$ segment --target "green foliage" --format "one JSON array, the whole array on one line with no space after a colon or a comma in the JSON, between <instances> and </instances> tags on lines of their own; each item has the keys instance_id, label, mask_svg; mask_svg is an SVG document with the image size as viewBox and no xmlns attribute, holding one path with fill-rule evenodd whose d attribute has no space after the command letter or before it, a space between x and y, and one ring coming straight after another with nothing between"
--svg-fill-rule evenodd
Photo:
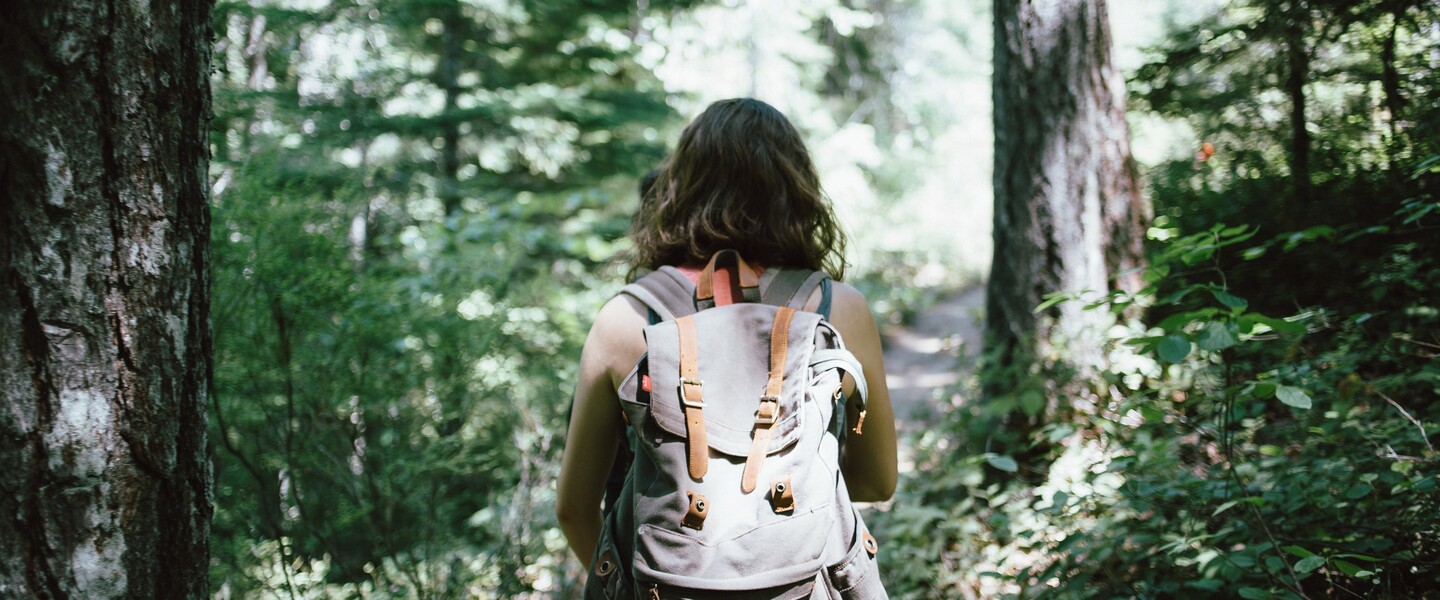
<instances>
[{"instance_id":1,"label":"green foliage","mask_svg":"<svg viewBox=\"0 0 1440 600\"><path fill-rule=\"evenodd\" d=\"M675 120L652 75L636 64L628 34L630 4L556 1L539 5L418 1L385 4L222 3L216 10L217 49L213 237L216 480L213 585L223 597L506 597L538 591L570 596L569 554L553 518L553 488L579 349L591 316L617 286L612 265L624 242L635 179L664 155L654 129Z\"/></svg>"},{"instance_id":2,"label":"green foliage","mask_svg":"<svg viewBox=\"0 0 1440 600\"><path fill-rule=\"evenodd\" d=\"M852 201L883 190L883 209L914 214L902 196L929 183L935 157L918 147L955 129L948 96L927 87L921 99L885 87L900 41L886 24L891 16L916 25L913 3L786 5L775 20L755 19L749 6L707 6L685 0L641 2L487 2L416 0L389 3L265 0L221 3L215 9L213 171L216 389L212 417L216 472L213 581L219 597L574 597L578 570L553 519L554 488L579 350L592 316L621 283L615 259L624 251L636 177L659 164L688 112L707 101L751 91L694 58L764 60L766 71L794 67L796 80L763 91L802 126L841 210L868 211ZM963 276L947 269L949 228L915 239L877 240L888 224L867 218L854 227L853 274L887 313L911 310ZM664 70L706 80L704 90L656 74ZM753 57L749 42L781 50ZM893 157L902 137L909 154ZM949 56L949 46L924 50Z\"/></svg>"},{"instance_id":3,"label":"green foliage","mask_svg":"<svg viewBox=\"0 0 1440 600\"><path fill-rule=\"evenodd\" d=\"M1440 584L1440 531L1434 518L1440 508L1440 457L1429 435L1440 428L1440 369L1433 350L1404 332L1435 332L1440 320L1431 304L1440 291L1432 224L1403 225L1404 209L1394 215L1384 241L1392 251L1357 265L1356 274L1369 285L1399 278L1426 291L1419 295L1378 294L1363 309L1313 308L1283 318L1252 312L1250 300L1222 287L1227 273L1212 262L1227 248L1245 247L1254 229L1218 227L1158 244L1148 276L1153 286L1135 295L1117 294L1097 309L1148 305L1153 326L1132 322L1111 331L1111 368L1103 375L1116 391L1107 405L1049 426L1036 437L1057 445L1042 483L987 476L982 463L1012 473L1014 462L991 454L955 459L945 438L932 438L923 462L925 474L896 505L923 508L886 512L876 528L904 548L886 564L901 597L1104 597L1205 595L1261 598L1350 593L1368 597L1414 597ZM940 562L918 566L912 544L940 551ZM972 413L951 415L962 431L974 421Z\"/></svg>"},{"instance_id":4,"label":"green foliage","mask_svg":"<svg viewBox=\"0 0 1440 600\"><path fill-rule=\"evenodd\" d=\"M892 550L882 558L893 596L905 598L1322 597L1421 598L1440 588L1440 454L1433 448L1440 425L1440 270L1436 207L1440 66L1433 58L1434 10L1411 3L1255 2L1230 2L1198 24L1181 23L1132 82L1138 111L1194 130L1196 153L1152 166L1146 177L1156 207L1144 290L1087 306L1115 316L1105 348L1109 367L1085 387L1104 390L1098 402L1073 404L1041 428L996 423L995 412L1012 410L1025 395L1054 388L1056 374L1010 374L1015 386L950 412L945 429L920 437L916 473L901 483L901 496L873 525ZM1303 126L1311 137L1310 171L1298 183L1285 51L1296 35L1309 57ZM1013 473L983 443L1016 435L1011 454L1031 453ZM1074 291L1056 291L1037 311L1081 297ZM955 392L970 399L980 394L970 385Z\"/></svg>"},{"instance_id":5,"label":"green foliage","mask_svg":"<svg viewBox=\"0 0 1440 600\"><path fill-rule=\"evenodd\" d=\"M757 19L748 6L673 2L460 2L336 3L274 0L217 5L214 144L215 452L214 587L220 597L575 597L576 567L550 515L576 356L592 314L616 289L635 177L657 164L689 108L743 92L726 59L749 65L749 88L782 105L805 132L853 239L854 278L883 318L899 322L983 266L988 217L983 6L929 1L809 3ZM1181 23L1132 82L1139 111L1189 127L1215 154L1158 163L1146 175L1157 209L1146 290L1091 305L1115 317L1104 348L1110 367L1085 386L1102 396L1022 435L996 426L995 414L1041 415L1066 373L1014 373L1004 393L964 405L918 439L916 466L895 504L874 516L894 597L1176 597L1419 596L1440 585L1440 485L1436 482L1440 332L1437 187L1440 183L1440 68L1432 52L1435 12L1413 2L1293 3L1235 1L1197 26ZM1312 133L1309 204L1294 197L1283 52L1297 30L1311 56L1306 129ZM1037 310L1080 297L1059 291Z\"/></svg>"}]
</instances>

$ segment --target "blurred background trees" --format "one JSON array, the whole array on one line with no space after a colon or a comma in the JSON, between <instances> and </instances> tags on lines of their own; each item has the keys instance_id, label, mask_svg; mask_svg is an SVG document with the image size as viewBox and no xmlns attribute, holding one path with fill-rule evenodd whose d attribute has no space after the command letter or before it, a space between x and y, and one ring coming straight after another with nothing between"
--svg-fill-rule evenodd
<instances>
[{"instance_id":1,"label":"blurred background trees","mask_svg":"<svg viewBox=\"0 0 1440 600\"><path fill-rule=\"evenodd\" d=\"M214 576L218 596L368 594L419 597L573 595L576 573L553 521L553 484L580 342L596 309L623 284L614 260L623 249L638 178L659 164L687 118L715 99L751 93L777 104L805 128L852 228L866 214L894 210L920 225L925 211L899 209L906 191L930 185L933 206L953 206L940 157L924 146L957 138L946 79L903 95L890 88L923 80L920 63L961 45L948 34L902 45L896 23L928 27L912 4L854 8L835 1L779 10L747 4L556 2L532 3L425 1L391 3L278 1L220 2L216 7L214 156L216 395L212 413L217 481ZM850 259L868 267L870 285L896 285L898 292L880 298L886 314L901 315L945 284L974 279L984 261L956 251L945 225L928 223L924 245L891 230L855 228L857 237L871 236ZM893 73L904 58L911 79ZM922 271L927 286L908 285ZM981 187L972 204L989 202ZM983 236L984 218L969 226Z\"/></svg>"},{"instance_id":2,"label":"blurred background trees","mask_svg":"<svg viewBox=\"0 0 1440 600\"><path fill-rule=\"evenodd\" d=\"M946 291L979 282L992 262L991 6L934 0L544 2L249 0L216 4L212 149L215 381L211 418L216 484L212 585L218 597L572 597L579 574L553 521L553 488L578 350L593 312L623 284L617 268L639 177L659 164L686 120L714 99L751 94L778 106L803 130L852 241L852 273L883 321L904 321ZM1154 207L1143 272L1111 267L1136 287L1096 300L1104 367L1082 384L1097 393L1087 407L1014 432L1007 448L984 447L995 420L1028 402L1023 386L960 385L935 396L948 418L917 439L917 467L894 504L873 508L895 597L1214 595L1233 596L1414 595L1437 586L1435 453L1427 436L1436 426L1436 187L1440 22L1431 2L1123 1L1108 4L1141 188ZM1069 283L1016 282L1063 302ZM1065 302L1045 310L1081 312L1085 305ZM1069 401L1056 387L1040 403ZM1033 454L1023 470L1011 454Z\"/></svg>"}]
</instances>

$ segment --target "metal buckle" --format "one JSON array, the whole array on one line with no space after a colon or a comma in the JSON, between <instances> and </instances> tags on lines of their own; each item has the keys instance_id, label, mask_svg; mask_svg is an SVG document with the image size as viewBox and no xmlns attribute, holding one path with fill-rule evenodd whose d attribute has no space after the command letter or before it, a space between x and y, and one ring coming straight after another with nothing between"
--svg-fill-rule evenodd
<instances>
[{"instance_id":1,"label":"metal buckle","mask_svg":"<svg viewBox=\"0 0 1440 600\"><path fill-rule=\"evenodd\" d=\"M778 420L780 413L779 397L767 394L761 396L760 401L762 405L766 402L771 402L775 404L775 412L769 417L762 417L759 410L757 409L755 420L755 425L772 425Z\"/></svg>"},{"instance_id":2,"label":"metal buckle","mask_svg":"<svg viewBox=\"0 0 1440 600\"><path fill-rule=\"evenodd\" d=\"M687 378L682 376L680 379L679 394L681 401L684 406L703 409L705 405L704 401L693 402L689 400L686 391L686 385L693 385L703 388L703 380Z\"/></svg>"}]
</instances>

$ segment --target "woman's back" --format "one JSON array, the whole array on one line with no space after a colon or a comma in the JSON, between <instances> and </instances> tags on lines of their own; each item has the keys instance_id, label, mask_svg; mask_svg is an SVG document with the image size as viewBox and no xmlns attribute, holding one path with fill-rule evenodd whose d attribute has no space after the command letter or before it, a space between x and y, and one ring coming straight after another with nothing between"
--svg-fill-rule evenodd
<instances>
[{"instance_id":1,"label":"woman's back","mask_svg":"<svg viewBox=\"0 0 1440 600\"><path fill-rule=\"evenodd\" d=\"M827 201L820 195L817 177L796 131L774 109L755 100L717 102L685 130L675 154L658 176L653 191L644 197L631 236L636 248L631 258L632 273L671 265L698 278L698 267L722 249L735 249L747 260L809 271L825 270L837 279L843 272L843 239ZM558 490L557 515L574 552L584 563L593 559L601 533L601 500L618 446L624 442L626 425L618 391L647 350L644 329L651 323L652 309L633 296L621 293L600 309L584 346ZM864 414L852 404L846 422L855 424L855 434L843 436L839 466L851 500L880 501L892 496L897 478L894 422L885 378L879 333L864 296L852 286L837 282L829 286L829 323L857 360L870 393ZM812 313L819 309L825 293L817 287L799 308ZM844 390L853 391L856 382L847 376Z\"/></svg>"}]
</instances>

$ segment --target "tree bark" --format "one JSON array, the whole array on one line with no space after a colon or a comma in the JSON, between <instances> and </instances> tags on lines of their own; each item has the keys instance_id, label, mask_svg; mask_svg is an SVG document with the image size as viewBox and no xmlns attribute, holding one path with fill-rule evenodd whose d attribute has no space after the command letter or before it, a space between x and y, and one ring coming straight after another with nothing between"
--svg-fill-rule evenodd
<instances>
[{"instance_id":1,"label":"tree bark","mask_svg":"<svg viewBox=\"0 0 1440 600\"><path fill-rule=\"evenodd\" d=\"M993 87L995 145L994 168L994 254L987 292L987 341L986 396L1013 394L1023 379L1044 367L1049 405L1061 394L1074 398L1094 394L1069 383L1095 373L1104 363L1097 322L1105 316L1099 311L1083 311L1081 303L1067 302L1036 315L1033 310L1048 292L1088 291L1098 296L1116 288L1134 290L1141 284L1135 269L1143 263L1143 234L1150 208L1140 191L1128 144L1124 81L1113 66L1105 0L996 0L995 5L995 59ZM1011 415L1022 439L1036 422Z\"/></svg>"},{"instance_id":2,"label":"tree bark","mask_svg":"<svg viewBox=\"0 0 1440 600\"><path fill-rule=\"evenodd\" d=\"M1291 215L1308 208L1311 195L1310 163L1311 141L1307 126L1307 108L1304 88L1310 74L1310 56L1304 35L1308 28L1309 10L1301 0L1290 0L1286 16L1285 31L1285 48L1287 64L1286 92L1290 100L1291 148L1289 158L1291 175L1293 204L1284 214Z\"/></svg>"},{"instance_id":3,"label":"tree bark","mask_svg":"<svg viewBox=\"0 0 1440 600\"><path fill-rule=\"evenodd\" d=\"M204 598L208 596L208 525L212 510L205 413L210 384L208 154L210 4L204 1L109 2L51 0L10 4L0 28L0 248L0 396L0 464L0 598Z\"/></svg>"}]
</instances>

